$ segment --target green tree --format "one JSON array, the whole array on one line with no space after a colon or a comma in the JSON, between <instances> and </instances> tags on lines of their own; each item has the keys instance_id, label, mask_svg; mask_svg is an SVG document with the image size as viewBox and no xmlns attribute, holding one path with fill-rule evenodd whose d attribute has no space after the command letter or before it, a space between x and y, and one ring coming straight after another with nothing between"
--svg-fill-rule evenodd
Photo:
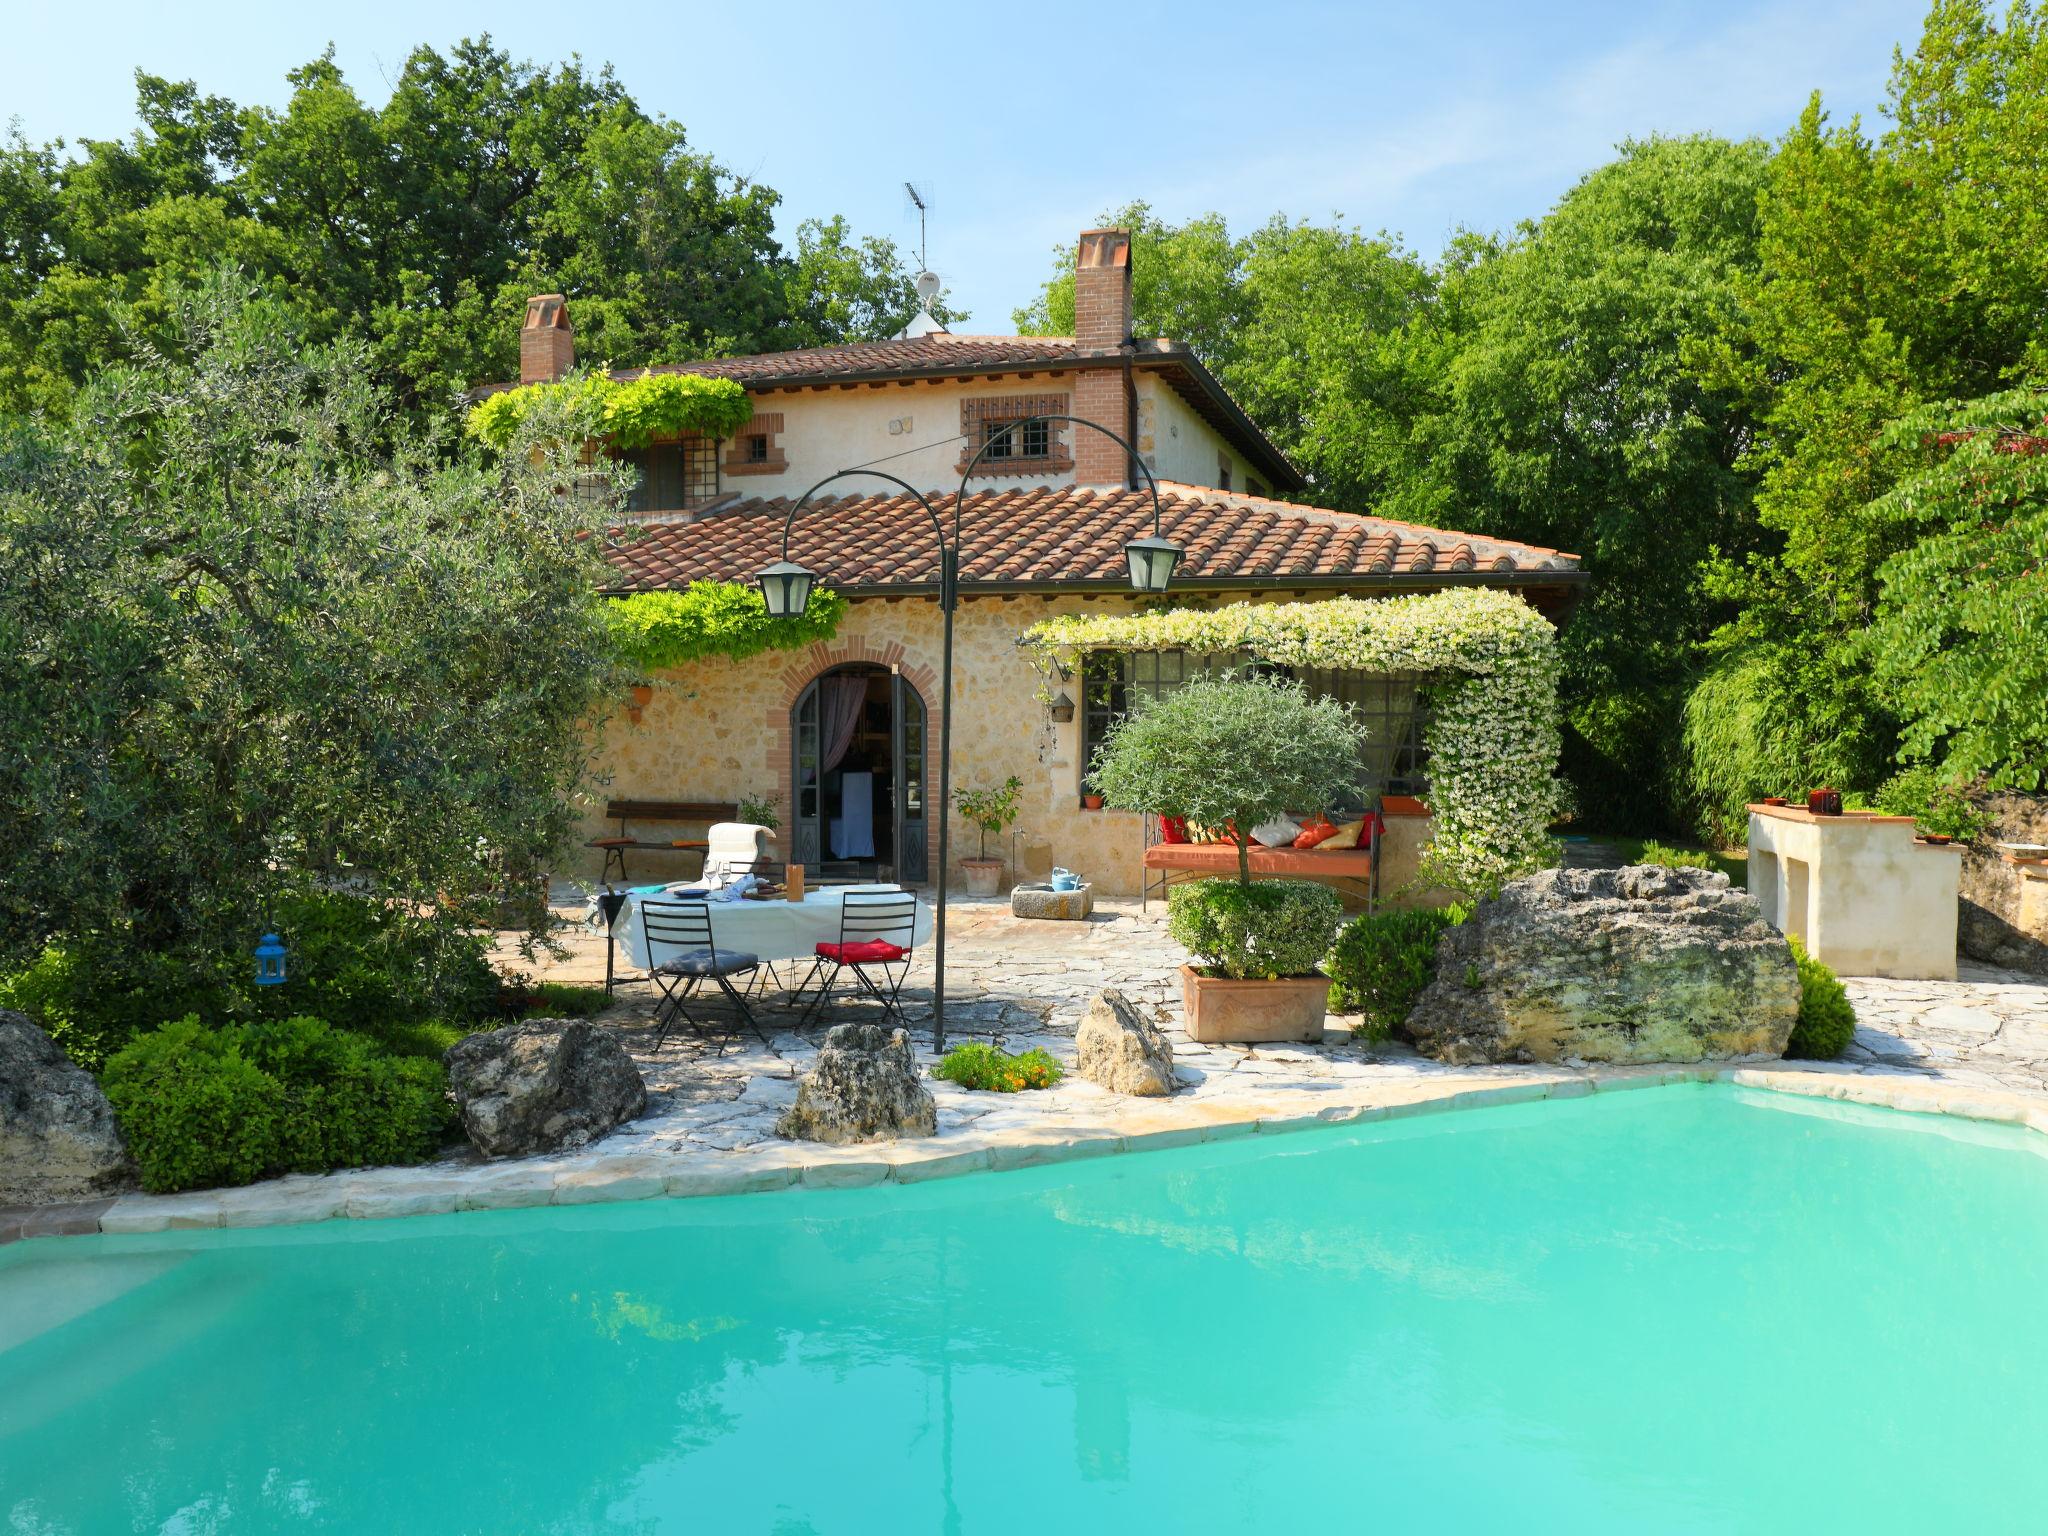
<instances>
[{"instance_id":1,"label":"green tree","mask_svg":"<svg viewBox=\"0 0 2048 1536\"><path fill-rule=\"evenodd\" d=\"M601 597L600 527L620 503L622 471L573 465L545 411L535 412L519 450L492 461L447 461L405 442L356 342L312 343L301 318L225 273L170 301L178 351L110 368L78 394L67 423L13 421L0 448L0 749L0 970L55 941L111 957L175 958L200 980L244 967L249 946L287 898L333 884L424 910L448 926L470 925L510 904L537 926L544 916L537 881L572 829L589 766L588 722L602 717L620 675Z\"/></svg>"},{"instance_id":2,"label":"green tree","mask_svg":"<svg viewBox=\"0 0 2048 1536\"><path fill-rule=\"evenodd\" d=\"M916 310L912 275L888 240L854 238L839 219L806 223L791 254L773 235L778 196L691 147L681 125L643 112L609 69L518 63L486 38L410 54L382 107L366 105L328 53L289 73L291 95L281 107L240 109L193 86L137 73L140 127L127 141L33 144L16 135L0 147L0 409L61 410L98 365L178 343L173 293L223 261L237 261L267 293L302 308L310 340L359 339L372 372L415 424L443 421L457 391L515 372L517 322L528 294L561 290L574 300L580 354L592 362L660 362L888 335Z\"/></svg>"}]
</instances>

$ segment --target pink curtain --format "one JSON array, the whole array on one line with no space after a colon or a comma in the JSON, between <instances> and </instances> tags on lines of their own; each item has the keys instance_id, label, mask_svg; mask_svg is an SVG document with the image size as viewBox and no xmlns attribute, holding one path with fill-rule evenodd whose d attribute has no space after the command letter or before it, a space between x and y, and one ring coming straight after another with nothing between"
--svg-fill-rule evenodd
<instances>
[{"instance_id":1,"label":"pink curtain","mask_svg":"<svg viewBox=\"0 0 2048 1536\"><path fill-rule=\"evenodd\" d=\"M818 692L821 746L823 754L821 772L828 772L837 767L846 754L859 723L867 689L867 679L862 676L838 676L821 679Z\"/></svg>"}]
</instances>

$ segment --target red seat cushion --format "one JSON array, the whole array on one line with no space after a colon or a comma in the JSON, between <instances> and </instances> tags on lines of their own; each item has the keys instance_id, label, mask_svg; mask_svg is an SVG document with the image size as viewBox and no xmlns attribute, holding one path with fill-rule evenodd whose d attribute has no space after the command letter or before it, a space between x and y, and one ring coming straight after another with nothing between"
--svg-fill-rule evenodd
<instances>
[{"instance_id":1,"label":"red seat cushion","mask_svg":"<svg viewBox=\"0 0 2048 1536\"><path fill-rule=\"evenodd\" d=\"M1186 818L1182 817L1161 815L1158 819L1161 843L1175 845L1186 844L1191 841Z\"/></svg>"},{"instance_id":2,"label":"red seat cushion","mask_svg":"<svg viewBox=\"0 0 2048 1536\"><path fill-rule=\"evenodd\" d=\"M877 939L844 943L821 942L816 945L817 956L842 964L892 963L906 958L911 951L885 940Z\"/></svg>"}]
</instances>

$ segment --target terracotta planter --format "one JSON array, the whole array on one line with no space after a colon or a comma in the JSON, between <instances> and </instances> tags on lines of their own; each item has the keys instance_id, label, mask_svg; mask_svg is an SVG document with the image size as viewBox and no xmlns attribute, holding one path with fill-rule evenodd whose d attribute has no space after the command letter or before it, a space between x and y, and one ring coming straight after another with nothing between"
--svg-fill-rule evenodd
<instances>
[{"instance_id":1,"label":"terracotta planter","mask_svg":"<svg viewBox=\"0 0 2048 1536\"><path fill-rule=\"evenodd\" d=\"M635 685L628 690L628 701L627 714L630 721L637 723L641 720L642 712L651 701L653 696L653 689L646 685Z\"/></svg>"},{"instance_id":2,"label":"terracotta planter","mask_svg":"<svg viewBox=\"0 0 2048 1536\"><path fill-rule=\"evenodd\" d=\"M1200 1043L1299 1041L1319 1042L1322 1038L1330 981L1321 975L1263 980L1236 980L1202 975L1191 967L1183 966L1180 971L1185 1009L1185 1026L1190 1039Z\"/></svg>"},{"instance_id":3,"label":"terracotta planter","mask_svg":"<svg viewBox=\"0 0 2048 1536\"><path fill-rule=\"evenodd\" d=\"M1103 809L1104 797L1100 794L1089 793L1082 796L1082 802L1085 809L1093 811Z\"/></svg>"},{"instance_id":4,"label":"terracotta planter","mask_svg":"<svg viewBox=\"0 0 2048 1536\"><path fill-rule=\"evenodd\" d=\"M1003 863L1000 859L971 858L962 860L961 865L968 893L974 896L992 896L998 894L1002 887Z\"/></svg>"}]
</instances>

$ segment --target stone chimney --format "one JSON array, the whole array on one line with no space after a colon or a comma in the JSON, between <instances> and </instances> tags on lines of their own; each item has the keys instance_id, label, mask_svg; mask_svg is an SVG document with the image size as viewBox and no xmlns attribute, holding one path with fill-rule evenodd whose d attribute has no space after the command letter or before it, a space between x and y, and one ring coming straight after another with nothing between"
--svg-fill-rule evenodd
<instances>
[{"instance_id":1,"label":"stone chimney","mask_svg":"<svg viewBox=\"0 0 2048 1536\"><path fill-rule=\"evenodd\" d=\"M574 344L564 295L548 294L529 298L520 337L520 383L555 382L567 374L574 361Z\"/></svg>"},{"instance_id":2,"label":"stone chimney","mask_svg":"<svg viewBox=\"0 0 2048 1536\"><path fill-rule=\"evenodd\" d=\"M1075 345L1081 355L1119 351L1130 340L1133 326L1130 230L1098 229L1080 233L1075 281ZM1082 368L1077 375L1073 398L1074 414L1134 440L1136 410L1124 365L1120 362L1114 366ZM1113 439L1077 424L1071 434L1076 486L1128 486L1131 473L1126 454Z\"/></svg>"}]
</instances>

